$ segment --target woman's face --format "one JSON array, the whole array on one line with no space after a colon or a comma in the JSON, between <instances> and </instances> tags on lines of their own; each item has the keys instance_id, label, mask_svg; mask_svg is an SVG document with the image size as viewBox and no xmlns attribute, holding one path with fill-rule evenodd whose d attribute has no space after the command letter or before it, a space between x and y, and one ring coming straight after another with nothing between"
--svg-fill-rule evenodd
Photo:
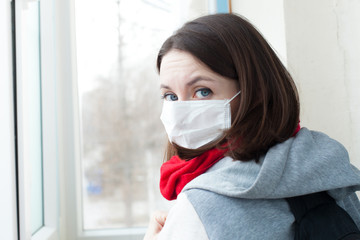
<instances>
[{"instance_id":1,"label":"woman's face","mask_svg":"<svg viewBox=\"0 0 360 240\"><path fill-rule=\"evenodd\" d=\"M162 96L165 100L170 101L206 100L216 100L231 99L239 90L237 81L220 75L213 71L203 63L189 53L180 50L172 49L162 59L160 70L160 79L161 83L160 88ZM235 98L231 104L233 109L238 105L238 98Z\"/></svg>"}]
</instances>

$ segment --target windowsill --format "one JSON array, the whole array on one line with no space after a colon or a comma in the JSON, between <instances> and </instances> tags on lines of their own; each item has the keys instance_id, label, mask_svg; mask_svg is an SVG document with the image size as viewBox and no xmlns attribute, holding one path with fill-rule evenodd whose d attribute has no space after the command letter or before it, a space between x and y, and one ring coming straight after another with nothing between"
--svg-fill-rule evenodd
<instances>
[{"instance_id":1,"label":"windowsill","mask_svg":"<svg viewBox=\"0 0 360 240\"><path fill-rule=\"evenodd\" d=\"M111 239L114 237L118 239L121 238L128 239L131 237L141 237L141 240L145 234L146 230L146 228L126 228L122 229L118 229L100 230L87 230L82 232L81 237L78 238L82 240L82 237L87 238L95 238L100 237L103 239Z\"/></svg>"}]
</instances>

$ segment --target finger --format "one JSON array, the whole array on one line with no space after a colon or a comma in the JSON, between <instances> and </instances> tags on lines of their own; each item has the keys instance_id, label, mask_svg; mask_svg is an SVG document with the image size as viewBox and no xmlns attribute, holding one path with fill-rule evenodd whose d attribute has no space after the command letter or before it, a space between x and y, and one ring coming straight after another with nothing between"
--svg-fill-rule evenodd
<instances>
[{"instance_id":1,"label":"finger","mask_svg":"<svg viewBox=\"0 0 360 240\"><path fill-rule=\"evenodd\" d=\"M146 234L144 238L144 240L153 240L157 239L157 236L162 229L165 223L168 213L163 211L157 211L152 214Z\"/></svg>"},{"instance_id":2,"label":"finger","mask_svg":"<svg viewBox=\"0 0 360 240\"><path fill-rule=\"evenodd\" d=\"M159 225L163 227L165 223L166 219L168 215L168 212L162 211L158 211L153 214L153 218Z\"/></svg>"}]
</instances>

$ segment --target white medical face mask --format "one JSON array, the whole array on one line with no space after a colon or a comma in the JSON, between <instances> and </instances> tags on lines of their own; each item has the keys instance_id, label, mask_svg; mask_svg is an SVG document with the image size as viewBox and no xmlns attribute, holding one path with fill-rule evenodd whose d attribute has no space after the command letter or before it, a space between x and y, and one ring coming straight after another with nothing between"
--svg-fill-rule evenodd
<instances>
[{"instance_id":1,"label":"white medical face mask","mask_svg":"<svg viewBox=\"0 0 360 240\"><path fill-rule=\"evenodd\" d=\"M230 128L231 124L231 113L230 102L241 93L239 92L229 100L204 100L182 101L164 101L162 112L160 118L165 128L170 142L175 143L182 147L190 149L196 149L220 138L223 134L225 130Z\"/></svg>"}]
</instances>

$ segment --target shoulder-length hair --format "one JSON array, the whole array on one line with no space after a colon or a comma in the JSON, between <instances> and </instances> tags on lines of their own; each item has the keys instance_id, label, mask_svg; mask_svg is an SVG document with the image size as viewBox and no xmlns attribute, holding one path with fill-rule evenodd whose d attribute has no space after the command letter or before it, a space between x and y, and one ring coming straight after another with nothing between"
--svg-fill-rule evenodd
<instances>
[{"instance_id":1,"label":"shoulder-length hair","mask_svg":"<svg viewBox=\"0 0 360 240\"><path fill-rule=\"evenodd\" d=\"M201 17L187 23L166 40L159 51L157 59L157 68L159 73L163 57L172 49L176 49L188 52L204 63L213 71L223 76L233 79L238 82L241 93L239 97L239 106L236 115L233 119L231 128L225 132L224 137L218 141L195 150L186 149L169 142L165 153L165 160L169 160L174 154L183 159L191 159L214 147L222 148L224 145L231 150L226 153L234 159L244 161L257 160L275 144L285 141L293 135L299 121L299 114L300 108L298 94L294 81L274 51L254 26L242 17L234 14L216 14Z\"/></svg>"}]
</instances>

